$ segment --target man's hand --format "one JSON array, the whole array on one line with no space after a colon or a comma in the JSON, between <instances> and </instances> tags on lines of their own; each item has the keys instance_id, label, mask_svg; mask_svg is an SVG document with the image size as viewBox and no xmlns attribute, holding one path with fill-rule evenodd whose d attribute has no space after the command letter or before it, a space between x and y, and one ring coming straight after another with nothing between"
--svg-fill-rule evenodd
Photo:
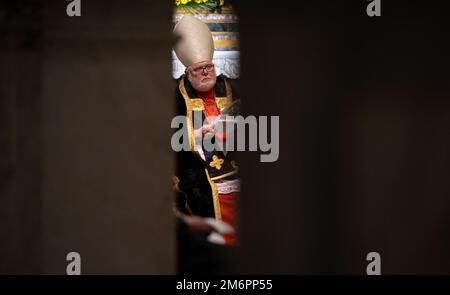
<instances>
[{"instance_id":1,"label":"man's hand","mask_svg":"<svg viewBox=\"0 0 450 295\"><path fill-rule=\"evenodd\" d=\"M209 132L214 132L214 129L215 127L213 123L211 123L211 124L203 126L202 129L202 134L204 135Z\"/></svg>"},{"instance_id":2,"label":"man's hand","mask_svg":"<svg viewBox=\"0 0 450 295\"><path fill-rule=\"evenodd\" d=\"M213 133L214 131L214 124L208 124L210 125L201 126L203 127L196 130L194 130L194 135L196 138L200 138L204 137L204 135L211 132Z\"/></svg>"}]
</instances>

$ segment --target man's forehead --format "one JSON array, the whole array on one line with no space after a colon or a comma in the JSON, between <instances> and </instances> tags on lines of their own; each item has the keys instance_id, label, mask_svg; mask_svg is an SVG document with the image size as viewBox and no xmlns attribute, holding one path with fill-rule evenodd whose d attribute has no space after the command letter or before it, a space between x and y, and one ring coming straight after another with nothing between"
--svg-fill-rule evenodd
<instances>
[{"instance_id":1,"label":"man's forehead","mask_svg":"<svg viewBox=\"0 0 450 295\"><path fill-rule=\"evenodd\" d=\"M207 65L212 63L213 62L207 60L205 61L195 63L190 66L191 68L195 68Z\"/></svg>"}]
</instances>

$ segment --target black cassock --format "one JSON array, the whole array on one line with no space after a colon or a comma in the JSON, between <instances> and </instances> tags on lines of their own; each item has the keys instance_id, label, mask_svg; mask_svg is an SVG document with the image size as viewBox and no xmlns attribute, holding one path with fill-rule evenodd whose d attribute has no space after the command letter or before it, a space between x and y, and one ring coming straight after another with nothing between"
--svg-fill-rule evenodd
<instances>
[{"instance_id":1,"label":"black cassock","mask_svg":"<svg viewBox=\"0 0 450 295\"><path fill-rule=\"evenodd\" d=\"M178 210L188 214L192 214L204 217L212 217L220 220L220 209L217 189L213 181L221 179L232 179L237 178L238 167L232 158L232 154L230 151L225 155L222 151L217 151L208 152L203 149L205 160L201 158L195 146L193 133L195 128L200 128L205 117L203 113L203 102L201 98L196 97L196 92L186 77L182 76L177 82L176 95L176 115L182 115L187 117L187 124L183 124L188 130L190 147L190 151L181 151L176 153L176 174L174 177L175 190L177 191L176 202ZM234 91L234 81L222 76L218 76L215 87L216 103L220 111L229 106L236 97ZM221 165L214 165L214 161L221 160Z\"/></svg>"}]
</instances>

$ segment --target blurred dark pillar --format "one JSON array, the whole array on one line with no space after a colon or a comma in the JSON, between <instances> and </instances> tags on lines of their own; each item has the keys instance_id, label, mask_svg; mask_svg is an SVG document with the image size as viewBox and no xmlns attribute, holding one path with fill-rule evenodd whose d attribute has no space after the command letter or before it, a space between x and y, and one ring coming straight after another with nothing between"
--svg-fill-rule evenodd
<instances>
[{"instance_id":1,"label":"blurred dark pillar","mask_svg":"<svg viewBox=\"0 0 450 295\"><path fill-rule=\"evenodd\" d=\"M343 273L365 274L367 252L378 251L382 256L382 273L450 273L449 197L449 131L450 127L448 35L449 19L444 1L382 1L382 17L369 19L365 11L368 1L282 1L278 3L236 2L240 18L241 56L241 89L244 112L248 115L280 115L280 159L274 163L260 163L258 155L251 153L242 154L243 194L241 201L242 248L239 271L255 273Z\"/></svg>"},{"instance_id":2,"label":"blurred dark pillar","mask_svg":"<svg viewBox=\"0 0 450 295\"><path fill-rule=\"evenodd\" d=\"M169 274L175 271L174 227L171 207L173 198L171 181L173 161L170 145L173 89L170 64L172 2L104 0L100 1L82 1L82 16L69 18L66 14L66 1L50 1L47 8L45 46L43 115L44 143L44 253L45 273L65 273L65 255L74 250L82 255L82 273L93 274Z\"/></svg>"},{"instance_id":3,"label":"blurred dark pillar","mask_svg":"<svg viewBox=\"0 0 450 295\"><path fill-rule=\"evenodd\" d=\"M5 274L26 273L65 274L67 253L73 251L81 253L82 274L166 274L175 272L174 226L171 207L173 198L171 181L173 158L170 146L173 89L170 63L172 2L131 1L82 1L82 16L69 18L66 14L67 1L2 1L0 19L0 174L0 272Z\"/></svg>"},{"instance_id":4,"label":"blurred dark pillar","mask_svg":"<svg viewBox=\"0 0 450 295\"><path fill-rule=\"evenodd\" d=\"M42 83L41 76L43 68L42 37L43 24L42 20L43 4L39 1L1 1L0 6L0 242L0 274L31 274L41 272L42 268L42 158Z\"/></svg>"},{"instance_id":5,"label":"blurred dark pillar","mask_svg":"<svg viewBox=\"0 0 450 295\"><path fill-rule=\"evenodd\" d=\"M360 258L370 251L380 252L382 259L382 271L386 274L450 274L450 103L450 66L448 34L449 21L446 1L397 1L393 2L383 1L384 15L377 19L372 19L362 16L347 19L358 24L358 30L349 23L345 40L348 51L343 57L344 66L339 114L339 137L341 196L340 201L340 252L342 272L364 273L367 262Z\"/></svg>"},{"instance_id":6,"label":"blurred dark pillar","mask_svg":"<svg viewBox=\"0 0 450 295\"><path fill-rule=\"evenodd\" d=\"M242 76L240 81L244 113L248 115L280 116L280 157L276 163L261 163L257 153L242 153L243 193L241 200L242 232L242 264L241 271L253 273L272 273L276 274L293 273L334 272L338 266L335 260L337 256L336 240L338 236L335 226L339 212L335 209L338 205L336 170L336 131L337 105L336 90L338 86L336 67L340 57L336 51L340 31L345 24L337 22L335 14L342 11L338 4L316 3L309 1L298 1L287 4L283 2L275 5L250 5L239 3L238 10L240 19Z\"/></svg>"}]
</instances>

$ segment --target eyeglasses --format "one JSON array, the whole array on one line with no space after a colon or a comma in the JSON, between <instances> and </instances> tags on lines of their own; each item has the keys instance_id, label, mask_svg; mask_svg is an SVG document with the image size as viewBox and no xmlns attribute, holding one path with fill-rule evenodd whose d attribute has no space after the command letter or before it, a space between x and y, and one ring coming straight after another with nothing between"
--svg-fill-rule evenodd
<instances>
[{"instance_id":1,"label":"eyeglasses","mask_svg":"<svg viewBox=\"0 0 450 295\"><path fill-rule=\"evenodd\" d=\"M202 67L198 67L192 70L195 74L203 73L204 71L209 72L211 72L214 68L215 67L214 64L209 64L207 65L206 65Z\"/></svg>"}]
</instances>

